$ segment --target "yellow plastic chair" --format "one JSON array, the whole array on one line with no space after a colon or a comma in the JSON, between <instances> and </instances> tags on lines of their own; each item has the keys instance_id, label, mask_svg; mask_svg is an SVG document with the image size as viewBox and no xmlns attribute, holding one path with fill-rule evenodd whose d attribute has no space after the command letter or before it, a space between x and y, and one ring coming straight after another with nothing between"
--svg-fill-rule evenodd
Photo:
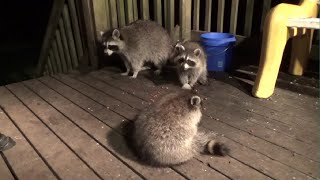
<instances>
[{"instance_id":1,"label":"yellow plastic chair","mask_svg":"<svg viewBox=\"0 0 320 180\"><path fill-rule=\"evenodd\" d=\"M276 6L269 11L266 17L263 32L263 37L259 68L255 82L252 91L253 96L260 98L268 98L273 94L285 46L289 38L293 37L290 67L289 72L294 75L302 75L312 45L313 29L319 29L319 23L318 28L314 28L314 22L312 27L304 26L292 25L289 24L299 24L296 20L303 18L313 18L317 17L318 11L318 0L302 0L299 5L295 5L282 3ZM305 20L300 22L306 22Z\"/></svg>"}]
</instances>

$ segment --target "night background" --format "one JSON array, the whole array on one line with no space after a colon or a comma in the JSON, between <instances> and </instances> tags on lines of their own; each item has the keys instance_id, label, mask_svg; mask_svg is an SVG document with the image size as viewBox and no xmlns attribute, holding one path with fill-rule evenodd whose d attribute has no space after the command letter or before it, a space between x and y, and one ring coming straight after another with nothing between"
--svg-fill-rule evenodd
<instances>
[{"instance_id":1,"label":"night background","mask_svg":"<svg viewBox=\"0 0 320 180\"><path fill-rule=\"evenodd\" d=\"M17 0L3 0L0 9L0 36L0 85L2 85L13 82L28 79L33 70L36 66L39 55L42 42L46 29L46 27L50 13L53 0L46 0L42 1L36 0L21 1Z\"/></svg>"}]
</instances>

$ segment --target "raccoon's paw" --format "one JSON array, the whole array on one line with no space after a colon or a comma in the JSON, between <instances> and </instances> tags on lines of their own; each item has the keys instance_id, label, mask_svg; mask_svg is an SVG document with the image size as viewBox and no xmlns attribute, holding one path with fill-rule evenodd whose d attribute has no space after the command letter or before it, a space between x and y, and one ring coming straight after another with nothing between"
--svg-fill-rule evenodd
<instances>
[{"instance_id":1,"label":"raccoon's paw","mask_svg":"<svg viewBox=\"0 0 320 180\"><path fill-rule=\"evenodd\" d=\"M140 71L136 71L132 73L134 74L128 78L133 79L137 78L137 76L139 72Z\"/></svg>"},{"instance_id":2,"label":"raccoon's paw","mask_svg":"<svg viewBox=\"0 0 320 180\"><path fill-rule=\"evenodd\" d=\"M148 70L152 69L151 68L147 66L143 66L141 69L141 71Z\"/></svg>"},{"instance_id":3,"label":"raccoon's paw","mask_svg":"<svg viewBox=\"0 0 320 180\"><path fill-rule=\"evenodd\" d=\"M154 72L155 75L160 75L161 74L161 70L159 69L155 71Z\"/></svg>"},{"instance_id":4,"label":"raccoon's paw","mask_svg":"<svg viewBox=\"0 0 320 180\"><path fill-rule=\"evenodd\" d=\"M129 72L125 72L123 73L119 74L122 76L128 76Z\"/></svg>"},{"instance_id":5,"label":"raccoon's paw","mask_svg":"<svg viewBox=\"0 0 320 180\"><path fill-rule=\"evenodd\" d=\"M201 85L208 85L208 83L209 85L208 80L206 80L200 79L199 82Z\"/></svg>"},{"instance_id":6,"label":"raccoon's paw","mask_svg":"<svg viewBox=\"0 0 320 180\"><path fill-rule=\"evenodd\" d=\"M182 89L191 90L193 88L188 84L184 84L182 87Z\"/></svg>"},{"instance_id":7,"label":"raccoon's paw","mask_svg":"<svg viewBox=\"0 0 320 180\"><path fill-rule=\"evenodd\" d=\"M211 154L219 156L225 156L229 154L230 150L225 144L218 142L214 142L216 141L213 140L209 141L207 145L207 149L209 152Z\"/></svg>"}]
</instances>

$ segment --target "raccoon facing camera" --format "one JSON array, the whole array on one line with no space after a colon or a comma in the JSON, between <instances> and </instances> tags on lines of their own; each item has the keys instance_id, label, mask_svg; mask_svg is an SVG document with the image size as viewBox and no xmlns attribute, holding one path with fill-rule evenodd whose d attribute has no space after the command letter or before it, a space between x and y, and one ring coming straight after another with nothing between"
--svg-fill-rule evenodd
<instances>
[{"instance_id":1,"label":"raccoon facing camera","mask_svg":"<svg viewBox=\"0 0 320 180\"><path fill-rule=\"evenodd\" d=\"M181 41L183 42L178 42L175 46L175 53L174 62L177 66L177 70L180 81L182 84L182 88L185 89L192 89L193 86L198 82L201 84L207 84L207 57L204 50L203 49L200 44L196 42L186 41Z\"/></svg>"},{"instance_id":2,"label":"raccoon facing camera","mask_svg":"<svg viewBox=\"0 0 320 180\"><path fill-rule=\"evenodd\" d=\"M131 71L134 74L130 78L136 78L140 70L150 69L144 66L147 62L148 63L154 64L157 69L155 72L156 74L160 74L163 66L167 63L167 61L171 56L173 52L173 43L167 31L160 25L155 22L147 20L138 20L130 24L119 29L114 29L112 33L101 32L101 38L102 42L105 47L104 51L106 55L111 55L115 53L119 54L122 58L124 62L126 68L126 72L120 74L124 76L128 76Z\"/></svg>"},{"instance_id":3,"label":"raccoon facing camera","mask_svg":"<svg viewBox=\"0 0 320 180\"><path fill-rule=\"evenodd\" d=\"M155 166L168 166L180 164L185 162L197 155L202 153L223 156L228 155L229 149L222 143L216 141L217 135L213 132L207 130L199 129L198 125L201 119L202 114L201 111L202 102L201 98L190 91L179 93L171 93L164 96L156 103L142 111L134 123L134 126L132 136L133 147L139 158L148 164Z\"/></svg>"}]
</instances>

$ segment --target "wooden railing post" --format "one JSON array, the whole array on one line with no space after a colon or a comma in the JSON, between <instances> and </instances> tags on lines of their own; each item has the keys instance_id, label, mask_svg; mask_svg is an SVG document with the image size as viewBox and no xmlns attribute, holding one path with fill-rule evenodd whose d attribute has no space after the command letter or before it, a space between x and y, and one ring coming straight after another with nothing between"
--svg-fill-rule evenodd
<instances>
[{"instance_id":1,"label":"wooden railing post","mask_svg":"<svg viewBox=\"0 0 320 180\"><path fill-rule=\"evenodd\" d=\"M210 32L211 30L211 22L212 6L212 0L206 0L205 3L206 3L205 6L205 26L204 30Z\"/></svg>"},{"instance_id":2,"label":"wooden railing post","mask_svg":"<svg viewBox=\"0 0 320 180\"><path fill-rule=\"evenodd\" d=\"M61 35L62 41L62 43L64 50L66 58L66 62L68 71L72 69L72 64L71 59L70 52L68 44L67 35L64 27L64 23L63 18L60 18L59 21L59 27Z\"/></svg>"},{"instance_id":3,"label":"wooden railing post","mask_svg":"<svg viewBox=\"0 0 320 180\"><path fill-rule=\"evenodd\" d=\"M140 6L141 18L144 20L148 20L150 18L149 15L149 0L140 0Z\"/></svg>"},{"instance_id":4,"label":"wooden railing post","mask_svg":"<svg viewBox=\"0 0 320 180\"><path fill-rule=\"evenodd\" d=\"M194 1L193 8L193 30L199 30L199 26L200 10L200 0L194 0L193 3Z\"/></svg>"},{"instance_id":5,"label":"wooden railing post","mask_svg":"<svg viewBox=\"0 0 320 180\"><path fill-rule=\"evenodd\" d=\"M60 56L61 62L62 70L64 73L68 72L66 61L66 57L65 53L63 49L62 42L60 34L60 30L58 28L56 31L56 39L58 50Z\"/></svg>"},{"instance_id":6,"label":"wooden railing post","mask_svg":"<svg viewBox=\"0 0 320 180\"><path fill-rule=\"evenodd\" d=\"M263 6L261 18L260 29L262 31L264 26L264 22L267 14L271 7L271 0L263 0Z\"/></svg>"},{"instance_id":7,"label":"wooden railing post","mask_svg":"<svg viewBox=\"0 0 320 180\"><path fill-rule=\"evenodd\" d=\"M219 0L218 3L218 8L217 23L217 31L219 32L223 32L223 27L224 17L225 1L226 0Z\"/></svg>"},{"instance_id":8,"label":"wooden railing post","mask_svg":"<svg viewBox=\"0 0 320 180\"><path fill-rule=\"evenodd\" d=\"M131 24L129 23L133 22L134 18L134 13L133 4L133 0L126 0L125 6L126 8L125 7L126 12L125 10L126 14L125 12L126 16L126 21L127 23L125 24Z\"/></svg>"},{"instance_id":9,"label":"wooden railing post","mask_svg":"<svg viewBox=\"0 0 320 180\"><path fill-rule=\"evenodd\" d=\"M254 7L254 0L247 0L246 6L245 21L244 31L244 35L248 37L251 36L252 24L253 13Z\"/></svg>"},{"instance_id":10,"label":"wooden railing post","mask_svg":"<svg viewBox=\"0 0 320 180\"><path fill-rule=\"evenodd\" d=\"M81 37L80 33L80 29L79 25L78 18L77 14L74 0L68 0L69 9L70 9L71 22L75 39L75 43L77 51L78 56L80 59L83 55L83 50Z\"/></svg>"},{"instance_id":11,"label":"wooden railing post","mask_svg":"<svg viewBox=\"0 0 320 180\"><path fill-rule=\"evenodd\" d=\"M109 14L108 10L106 8L106 0L93 0L92 3L93 3L94 17L95 21L94 21L96 29L96 36L99 37L100 35L99 31L104 31L110 28L109 24L110 26L109 20L107 14Z\"/></svg>"},{"instance_id":12,"label":"wooden railing post","mask_svg":"<svg viewBox=\"0 0 320 180\"><path fill-rule=\"evenodd\" d=\"M118 23L119 27L122 27L126 25L125 20L125 13L124 4L124 0L117 0L117 7L118 19Z\"/></svg>"},{"instance_id":13,"label":"wooden railing post","mask_svg":"<svg viewBox=\"0 0 320 180\"><path fill-rule=\"evenodd\" d=\"M231 10L230 21L230 28L229 32L233 34L236 34L237 24L238 12L239 0L232 0Z\"/></svg>"},{"instance_id":14,"label":"wooden railing post","mask_svg":"<svg viewBox=\"0 0 320 180\"><path fill-rule=\"evenodd\" d=\"M117 6L117 0L109 0L110 13L109 14L111 22L111 28L117 28L118 26L118 21Z\"/></svg>"},{"instance_id":15,"label":"wooden railing post","mask_svg":"<svg viewBox=\"0 0 320 180\"><path fill-rule=\"evenodd\" d=\"M165 20L165 27L169 32L171 36L173 36L174 24L174 1L170 0L164 0L164 4Z\"/></svg>"},{"instance_id":16,"label":"wooden railing post","mask_svg":"<svg viewBox=\"0 0 320 180\"><path fill-rule=\"evenodd\" d=\"M63 15L63 20L65 28L67 34L68 44L70 52L72 62L73 66L73 68L77 68L78 66L78 59L76 51L74 37L73 38L73 33L70 20L70 17L67 5L64 6Z\"/></svg>"},{"instance_id":17,"label":"wooden railing post","mask_svg":"<svg viewBox=\"0 0 320 180\"><path fill-rule=\"evenodd\" d=\"M55 0L54 2L53 0L53 5L49 19L46 31L42 44L38 61L38 65L35 74L37 76L41 76L43 70L46 63L47 58L49 53L49 49L56 29L57 28L59 19L62 11L63 11L64 1L65 0Z\"/></svg>"},{"instance_id":18,"label":"wooden railing post","mask_svg":"<svg viewBox=\"0 0 320 180\"><path fill-rule=\"evenodd\" d=\"M158 24L162 25L162 11L161 0L154 0L154 14L155 20Z\"/></svg>"},{"instance_id":19,"label":"wooden railing post","mask_svg":"<svg viewBox=\"0 0 320 180\"><path fill-rule=\"evenodd\" d=\"M181 26L180 33L180 39L182 39L189 40L191 37L191 7L192 5L191 0L180 0L180 22Z\"/></svg>"},{"instance_id":20,"label":"wooden railing post","mask_svg":"<svg viewBox=\"0 0 320 180\"><path fill-rule=\"evenodd\" d=\"M98 68L97 47L97 40L95 35L96 31L94 25L94 16L92 1L90 0L81 0L79 9L81 11L82 17L82 22L83 40L85 41L84 56L85 56L84 60L86 60L85 64L82 64L88 68L90 64L91 65L90 69L96 69Z\"/></svg>"}]
</instances>

